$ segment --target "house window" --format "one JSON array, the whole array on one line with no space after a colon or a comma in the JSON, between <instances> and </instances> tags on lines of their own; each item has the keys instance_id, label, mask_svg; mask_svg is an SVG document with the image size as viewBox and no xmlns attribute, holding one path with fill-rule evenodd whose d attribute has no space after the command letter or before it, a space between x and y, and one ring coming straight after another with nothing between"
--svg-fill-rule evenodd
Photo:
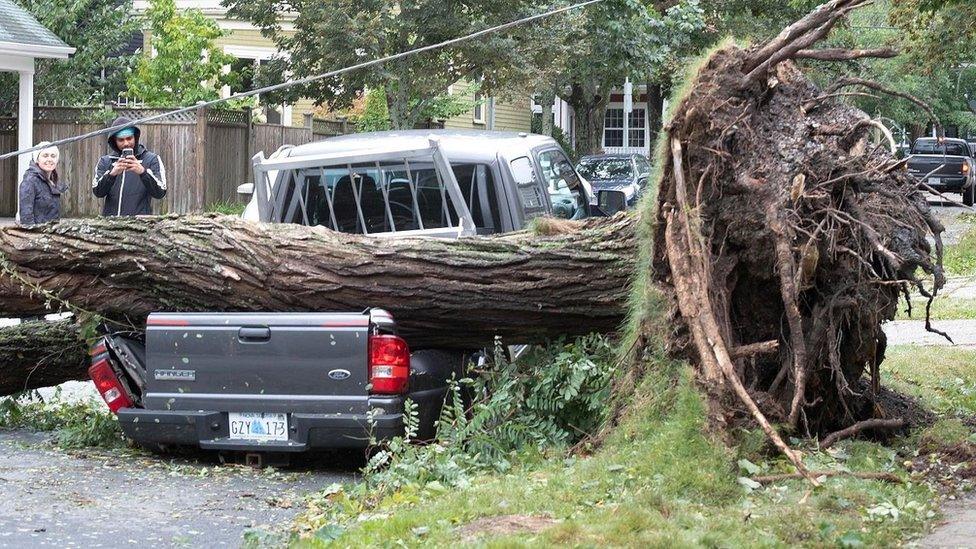
<instances>
[{"instance_id":1,"label":"house window","mask_svg":"<svg viewBox=\"0 0 976 549\"><path fill-rule=\"evenodd\" d=\"M485 124L485 97L479 92L474 93L474 100L475 104L473 110L473 123Z\"/></svg>"},{"instance_id":2,"label":"house window","mask_svg":"<svg viewBox=\"0 0 976 549\"><path fill-rule=\"evenodd\" d=\"M607 108L605 115L604 142L604 147L623 147L623 128L624 112L622 108Z\"/></svg>"},{"instance_id":3,"label":"house window","mask_svg":"<svg viewBox=\"0 0 976 549\"><path fill-rule=\"evenodd\" d=\"M629 114L628 125L629 140L628 147L645 147L646 133L646 122L645 109L639 109L636 108Z\"/></svg>"}]
</instances>

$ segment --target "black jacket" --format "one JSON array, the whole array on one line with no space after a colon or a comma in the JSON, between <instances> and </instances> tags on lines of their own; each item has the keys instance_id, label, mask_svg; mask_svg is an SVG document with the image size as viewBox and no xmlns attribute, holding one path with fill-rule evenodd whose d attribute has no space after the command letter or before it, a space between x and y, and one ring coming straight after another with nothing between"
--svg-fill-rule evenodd
<instances>
[{"instance_id":1,"label":"black jacket","mask_svg":"<svg viewBox=\"0 0 976 549\"><path fill-rule=\"evenodd\" d=\"M137 144L134 153L137 159L141 161L146 170L141 176L128 171L116 176L110 176L112 165L121 156L121 151L117 149L113 137L109 135L108 142L112 154L101 157L96 167L92 185L94 195L99 198L106 198L102 213L106 216L120 216L148 215L152 213L151 198L161 199L165 196L167 188L164 166L159 156L147 149L143 144L139 143L140 129L134 127ZM122 125L131 121L121 116L113 122L112 126Z\"/></svg>"},{"instance_id":2,"label":"black jacket","mask_svg":"<svg viewBox=\"0 0 976 549\"><path fill-rule=\"evenodd\" d=\"M68 186L66 182L58 182L56 175L51 182L45 172L32 162L22 180L19 191L19 206L20 224L26 226L35 225L60 219L60 195L66 191Z\"/></svg>"}]
</instances>

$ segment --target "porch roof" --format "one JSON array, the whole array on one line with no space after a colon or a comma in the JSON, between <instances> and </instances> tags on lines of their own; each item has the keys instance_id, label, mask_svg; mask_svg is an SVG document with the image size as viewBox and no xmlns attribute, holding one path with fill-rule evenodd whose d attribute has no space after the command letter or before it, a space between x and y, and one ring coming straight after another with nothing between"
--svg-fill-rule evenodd
<instances>
[{"instance_id":1,"label":"porch roof","mask_svg":"<svg viewBox=\"0 0 976 549\"><path fill-rule=\"evenodd\" d=\"M75 48L69 46L48 29L43 26L29 13L11 0L0 0L0 56L11 56L27 58L66 58L71 54L75 52Z\"/></svg>"}]
</instances>

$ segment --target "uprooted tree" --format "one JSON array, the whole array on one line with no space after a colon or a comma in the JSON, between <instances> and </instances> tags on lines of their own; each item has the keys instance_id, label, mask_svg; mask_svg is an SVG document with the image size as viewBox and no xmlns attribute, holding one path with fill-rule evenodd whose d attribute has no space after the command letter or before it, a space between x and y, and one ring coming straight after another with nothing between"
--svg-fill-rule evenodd
<instances>
[{"instance_id":1,"label":"uprooted tree","mask_svg":"<svg viewBox=\"0 0 976 549\"><path fill-rule=\"evenodd\" d=\"M546 231L447 242L423 240L381 241L314 228L252 225L227 218L156 218L140 220L75 220L33 229L4 228L0 233L5 284L0 291L7 312L25 312L48 300L117 320L137 321L150 310L315 310L378 306L390 309L414 345L484 345L497 333L511 342L533 342L550 335L615 330L631 305L637 352L663 332L671 350L696 364L716 423L750 415L802 472L802 464L770 424L782 422L799 433L820 434L843 428L842 437L864 428L899 424L870 402L886 347L881 323L894 317L899 299L914 287L927 296L942 285L940 225L901 162L868 138L878 125L865 114L839 101L844 87L860 85L887 92L875 83L847 79L823 91L808 81L790 60L797 57L842 60L891 52L810 50L839 20L865 0L831 0L768 42L745 50L729 43L707 57L678 96L662 152L656 200L646 200L638 216L583 222L574 232ZM672 305L666 317L641 302L662 293ZM927 290L919 276L933 278Z\"/></svg>"}]
</instances>

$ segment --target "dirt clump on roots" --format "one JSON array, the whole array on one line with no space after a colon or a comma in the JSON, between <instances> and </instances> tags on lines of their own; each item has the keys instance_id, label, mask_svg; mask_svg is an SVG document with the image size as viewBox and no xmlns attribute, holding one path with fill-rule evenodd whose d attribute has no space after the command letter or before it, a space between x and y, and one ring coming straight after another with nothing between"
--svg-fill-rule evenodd
<instances>
[{"instance_id":1,"label":"dirt clump on roots","mask_svg":"<svg viewBox=\"0 0 976 549\"><path fill-rule=\"evenodd\" d=\"M667 143L656 205L652 275L669 296L677 327L667 336L670 350L695 361L712 404L712 416L720 423L735 422L744 415L759 423L782 451L791 455L768 422L784 423L798 433L814 437L858 424L861 420L886 417L877 373L887 347L881 324L895 316L899 298L916 287L928 295L942 285L940 224L933 216L917 181L908 175L904 162L892 157L886 140L876 144L871 135L880 128L867 114L840 101L842 86L856 85L888 91L865 81L847 81L821 91L788 59L823 36L833 24L860 3L836 0L822 6L769 42L746 50L731 44L717 50L702 65L666 127ZM930 278L925 288L919 276Z\"/></svg>"}]
</instances>

